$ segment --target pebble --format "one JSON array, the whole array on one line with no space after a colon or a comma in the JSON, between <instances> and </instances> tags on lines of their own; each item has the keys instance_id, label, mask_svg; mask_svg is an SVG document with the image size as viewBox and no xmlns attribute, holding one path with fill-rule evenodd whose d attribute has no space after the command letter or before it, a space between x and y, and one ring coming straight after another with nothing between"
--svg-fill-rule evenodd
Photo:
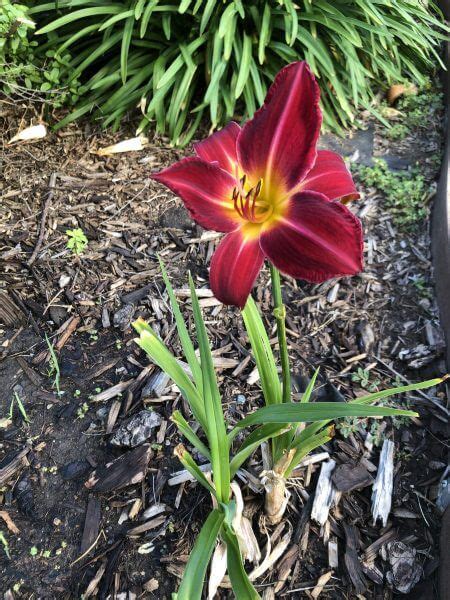
<instances>
[{"instance_id":1,"label":"pebble","mask_svg":"<svg viewBox=\"0 0 450 600\"><path fill-rule=\"evenodd\" d=\"M113 320L114 327L119 328L123 330L127 329L130 325L134 315L135 307L131 304L126 304L114 313Z\"/></svg>"},{"instance_id":2,"label":"pebble","mask_svg":"<svg viewBox=\"0 0 450 600\"><path fill-rule=\"evenodd\" d=\"M122 447L135 447L141 444L145 441L150 438L153 429L161 424L161 419L160 415L153 411L143 410L138 413L126 422L121 425L110 440L111 444Z\"/></svg>"}]
</instances>

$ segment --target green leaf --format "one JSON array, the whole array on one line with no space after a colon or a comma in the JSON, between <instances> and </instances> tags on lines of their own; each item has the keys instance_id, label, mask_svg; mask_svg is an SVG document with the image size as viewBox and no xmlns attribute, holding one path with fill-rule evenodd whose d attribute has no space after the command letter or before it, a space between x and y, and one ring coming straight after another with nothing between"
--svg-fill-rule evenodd
<instances>
[{"instance_id":1,"label":"green leaf","mask_svg":"<svg viewBox=\"0 0 450 600\"><path fill-rule=\"evenodd\" d=\"M252 59L252 41L250 35L244 32L243 36L243 40L242 55L240 59L240 64L237 83L236 82L235 97L236 99L239 98L243 91L244 87L247 82L249 76Z\"/></svg>"},{"instance_id":2,"label":"green leaf","mask_svg":"<svg viewBox=\"0 0 450 600\"><path fill-rule=\"evenodd\" d=\"M230 493L230 483L229 450L224 417L212 357L211 350L194 285L191 274L189 280L193 310L200 353L201 368L203 377L203 388L204 408L207 424L206 432L211 455L211 461L214 481L219 501L228 502Z\"/></svg>"},{"instance_id":3,"label":"green leaf","mask_svg":"<svg viewBox=\"0 0 450 600\"><path fill-rule=\"evenodd\" d=\"M180 444L175 448L174 453L188 472L209 492L215 497L217 498L217 492L210 483L192 457L182 444Z\"/></svg>"},{"instance_id":4,"label":"green leaf","mask_svg":"<svg viewBox=\"0 0 450 600\"><path fill-rule=\"evenodd\" d=\"M205 445L199 438L184 418L180 411L176 410L171 416L170 419L176 424L178 428L181 432L196 449L206 458L210 460L210 453L208 449Z\"/></svg>"},{"instance_id":5,"label":"green leaf","mask_svg":"<svg viewBox=\"0 0 450 600\"><path fill-rule=\"evenodd\" d=\"M302 441L299 435L291 445L290 449L297 449L289 465L284 474L287 479L290 476L292 472L301 460L314 450L332 439L334 426L331 426L318 433L309 437Z\"/></svg>"},{"instance_id":6,"label":"green leaf","mask_svg":"<svg viewBox=\"0 0 450 600\"><path fill-rule=\"evenodd\" d=\"M176 595L176 600L201 600L203 587L207 568L216 542L217 537L224 521L224 513L218 510L213 510L208 517L204 524L192 550L184 572L183 578L179 589Z\"/></svg>"},{"instance_id":7,"label":"green leaf","mask_svg":"<svg viewBox=\"0 0 450 600\"><path fill-rule=\"evenodd\" d=\"M250 295L242 312L243 319L250 342L260 378L261 384L266 405L276 404L281 403L282 393L280 380L278 374L274 357L266 330L256 304Z\"/></svg>"},{"instance_id":8,"label":"green leaf","mask_svg":"<svg viewBox=\"0 0 450 600\"><path fill-rule=\"evenodd\" d=\"M366 405L361 403L347 403L321 402L316 404L286 403L278 405L267 406L260 409L249 415L237 423L236 427L242 428L257 424L270 423L289 423L312 422L327 419L333 419L345 417L365 417L388 416L403 416L414 417L419 415L416 412L408 410Z\"/></svg>"},{"instance_id":9,"label":"green leaf","mask_svg":"<svg viewBox=\"0 0 450 600\"><path fill-rule=\"evenodd\" d=\"M197 390L177 360L153 331L141 318L133 323L133 326L140 336L135 341L149 356L176 384L187 401L195 417L205 431L207 427L206 415L203 401Z\"/></svg>"},{"instance_id":10,"label":"green leaf","mask_svg":"<svg viewBox=\"0 0 450 600\"><path fill-rule=\"evenodd\" d=\"M254 430L244 441L230 463L231 478L234 477L237 471L247 459L261 444L263 442L282 434L286 426L284 424L274 423L262 425L262 426ZM232 430L238 432L239 429Z\"/></svg>"},{"instance_id":11,"label":"green leaf","mask_svg":"<svg viewBox=\"0 0 450 600\"><path fill-rule=\"evenodd\" d=\"M135 20L133 15L128 18L125 24L123 31L123 35L121 47L121 53L120 57L121 71L122 82L125 84L127 78L128 60L129 51L132 37Z\"/></svg>"},{"instance_id":12,"label":"green leaf","mask_svg":"<svg viewBox=\"0 0 450 600\"><path fill-rule=\"evenodd\" d=\"M235 534L229 526L224 523L221 535L227 546L227 570L235 597L240 600L259 600L260 597L247 575L245 571L239 546L238 540Z\"/></svg>"},{"instance_id":13,"label":"green leaf","mask_svg":"<svg viewBox=\"0 0 450 600\"><path fill-rule=\"evenodd\" d=\"M124 9L121 5L113 4L105 6L101 6L86 8L71 12L51 22L36 32L37 35L40 35L51 32L68 24L75 23L80 19L101 15L111 15L119 13Z\"/></svg>"},{"instance_id":14,"label":"green leaf","mask_svg":"<svg viewBox=\"0 0 450 600\"><path fill-rule=\"evenodd\" d=\"M198 361L193 344L191 340L183 317L169 279L162 259L158 255L158 258L162 275L170 301L171 307L174 315L178 333L184 354L191 370L196 386L200 394L202 394L202 374L199 361Z\"/></svg>"}]
</instances>

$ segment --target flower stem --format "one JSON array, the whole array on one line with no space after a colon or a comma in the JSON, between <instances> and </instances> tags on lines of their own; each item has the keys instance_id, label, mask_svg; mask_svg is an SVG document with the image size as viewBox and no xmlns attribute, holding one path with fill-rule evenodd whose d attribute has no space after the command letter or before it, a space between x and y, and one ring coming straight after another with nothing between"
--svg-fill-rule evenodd
<instances>
[{"instance_id":1,"label":"flower stem","mask_svg":"<svg viewBox=\"0 0 450 600\"><path fill-rule=\"evenodd\" d=\"M277 324L277 330L282 370L282 402L290 402L291 392L290 369L286 337L286 323L285 325L286 310L282 300L280 274L274 265L270 263L270 267L274 305L274 314Z\"/></svg>"}]
</instances>

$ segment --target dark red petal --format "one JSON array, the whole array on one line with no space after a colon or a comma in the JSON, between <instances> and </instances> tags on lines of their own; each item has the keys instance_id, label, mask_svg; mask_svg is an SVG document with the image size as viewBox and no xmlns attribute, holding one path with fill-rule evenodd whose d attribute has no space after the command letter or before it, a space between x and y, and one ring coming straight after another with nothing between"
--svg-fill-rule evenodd
<instances>
[{"instance_id":1,"label":"dark red petal","mask_svg":"<svg viewBox=\"0 0 450 600\"><path fill-rule=\"evenodd\" d=\"M324 150L319 150L317 154L317 158L314 165L300 185L302 190L314 191L324 194L328 199L333 200L344 198L347 200L357 199L360 195L357 191L350 172L347 168L342 157L332 151Z\"/></svg>"},{"instance_id":2,"label":"dark red petal","mask_svg":"<svg viewBox=\"0 0 450 600\"><path fill-rule=\"evenodd\" d=\"M234 122L230 122L222 129L216 132L201 142L194 144L194 149L197 155L206 162L218 162L219 166L230 173L234 176L236 175L237 154L236 145L237 137L241 130L240 126Z\"/></svg>"},{"instance_id":3,"label":"dark red petal","mask_svg":"<svg viewBox=\"0 0 450 600\"><path fill-rule=\"evenodd\" d=\"M289 201L286 216L282 218L269 229L261 234L261 246L266 255L280 271L293 277L316 283L325 281L338 276L354 275L362 270L363 239L361 223L345 206L338 202L331 202L320 193L305 191L294 195Z\"/></svg>"},{"instance_id":4,"label":"dark red petal","mask_svg":"<svg viewBox=\"0 0 450 600\"><path fill-rule=\"evenodd\" d=\"M237 145L239 162L242 169L253 181L263 178L265 186L281 184L286 190L290 190L302 180L314 164L316 157L316 145L320 130L322 117L319 105L320 93L318 85L306 62L295 62L282 69L278 74L266 97L265 103L245 125L239 135Z\"/></svg>"},{"instance_id":5,"label":"dark red petal","mask_svg":"<svg viewBox=\"0 0 450 600\"><path fill-rule=\"evenodd\" d=\"M215 297L225 304L243 308L245 304L264 261L264 255L259 244L259 237L255 235L247 237L242 228L226 235L220 243L211 260L210 277L210 285Z\"/></svg>"},{"instance_id":6,"label":"dark red petal","mask_svg":"<svg viewBox=\"0 0 450 600\"><path fill-rule=\"evenodd\" d=\"M235 230L241 220L235 211L232 198L233 189L236 184L235 180L232 176L217 165L205 162L199 158L189 157L178 162L158 173L152 174L151 178L164 184L181 198L194 219L204 228L222 232L227 232Z\"/></svg>"}]
</instances>

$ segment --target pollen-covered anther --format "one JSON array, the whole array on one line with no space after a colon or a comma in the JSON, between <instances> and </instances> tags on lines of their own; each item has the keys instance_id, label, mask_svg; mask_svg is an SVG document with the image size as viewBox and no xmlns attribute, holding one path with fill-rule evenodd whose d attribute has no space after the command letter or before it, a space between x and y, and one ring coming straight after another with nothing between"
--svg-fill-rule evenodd
<instances>
[{"instance_id":1,"label":"pollen-covered anther","mask_svg":"<svg viewBox=\"0 0 450 600\"><path fill-rule=\"evenodd\" d=\"M240 185L234 188L232 196L234 204L234 208L241 218L252 223L261 223L267 220L272 212L272 208L270 204L260 198L260 194L262 185L262 180L258 181L257 185L246 192L244 189L246 179L245 174L240 181Z\"/></svg>"}]
</instances>

